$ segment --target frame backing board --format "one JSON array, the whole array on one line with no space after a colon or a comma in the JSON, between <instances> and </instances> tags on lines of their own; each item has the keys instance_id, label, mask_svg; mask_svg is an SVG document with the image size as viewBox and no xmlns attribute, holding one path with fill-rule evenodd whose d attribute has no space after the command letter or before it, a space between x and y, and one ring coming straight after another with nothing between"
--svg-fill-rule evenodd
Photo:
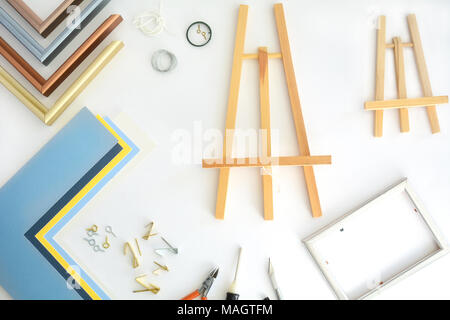
<instances>
[{"instance_id":1,"label":"frame backing board","mask_svg":"<svg viewBox=\"0 0 450 320\"><path fill-rule=\"evenodd\" d=\"M365 299L379 292L386 287L405 277L445 254L447 250L447 245L405 179L397 185L367 203L358 209L353 211L304 240L306 246L335 293L339 299Z\"/></svg>"}]
</instances>

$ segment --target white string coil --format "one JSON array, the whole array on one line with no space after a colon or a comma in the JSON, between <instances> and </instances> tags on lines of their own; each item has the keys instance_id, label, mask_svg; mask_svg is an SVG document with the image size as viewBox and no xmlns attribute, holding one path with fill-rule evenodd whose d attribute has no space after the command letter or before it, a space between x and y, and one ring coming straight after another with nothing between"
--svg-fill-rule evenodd
<instances>
[{"instance_id":1,"label":"white string coil","mask_svg":"<svg viewBox=\"0 0 450 320\"><path fill-rule=\"evenodd\" d=\"M158 12L154 11L148 11L143 13L139 15L134 19L133 24L143 33L148 36L155 36L159 34L166 29L165 20L161 13L162 6L162 2L161 0Z\"/></svg>"}]
</instances>

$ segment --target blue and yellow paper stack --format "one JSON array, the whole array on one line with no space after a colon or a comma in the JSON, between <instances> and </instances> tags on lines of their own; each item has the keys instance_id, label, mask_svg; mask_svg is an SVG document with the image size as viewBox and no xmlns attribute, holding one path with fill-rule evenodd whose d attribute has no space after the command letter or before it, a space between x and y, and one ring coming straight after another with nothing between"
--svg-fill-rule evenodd
<instances>
[{"instance_id":1,"label":"blue and yellow paper stack","mask_svg":"<svg viewBox=\"0 0 450 320\"><path fill-rule=\"evenodd\" d=\"M108 118L96 117L85 107L12 178L0 190L0 244L2 256L0 260L0 283L15 299L104 299L109 299L104 291L80 268L66 251L58 245L54 238L58 231L72 219L87 202L140 151Z\"/></svg>"}]
</instances>

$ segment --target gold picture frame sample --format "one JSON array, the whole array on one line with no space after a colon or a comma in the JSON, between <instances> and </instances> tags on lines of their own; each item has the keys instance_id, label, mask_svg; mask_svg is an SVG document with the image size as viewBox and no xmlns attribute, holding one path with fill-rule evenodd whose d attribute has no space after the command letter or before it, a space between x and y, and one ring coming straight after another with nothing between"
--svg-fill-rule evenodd
<instances>
[{"instance_id":1,"label":"gold picture frame sample","mask_svg":"<svg viewBox=\"0 0 450 320\"><path fill-rule=\"evenodd\" d=\"M62 95L55 103L52 107L48 108L44 105L20 84L17 80L1 67L0 68L0 82L20 100L29 109L42 121L47 125L52 125L67 108L84 89L124 46L123 41L113 41L108 45L86 69Z\"/></svg>"},{"instance_id":2,"label":"gold picture frame sample","mask_svg":"<svg viewBox=\"0 0 450 320\"><path fill-rule=\"evenodd\" d=\"M51 32L55 30L58 25L69 15L68 8L71 6L78 6L84 0L66 0L61 3L44 21L22 0L7 0L8 3L30 24L42 37L46 38Z\"/></svg>"}]
</instances>

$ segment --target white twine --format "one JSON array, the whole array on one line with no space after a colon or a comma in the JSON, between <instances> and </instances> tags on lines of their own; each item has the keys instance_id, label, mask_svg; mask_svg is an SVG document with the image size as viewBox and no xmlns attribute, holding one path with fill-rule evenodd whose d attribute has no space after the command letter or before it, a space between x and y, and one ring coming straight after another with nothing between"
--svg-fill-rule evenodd
<instances>
[{"instance_id":1,"label":"white twine","mask_svg":"<svg viewBox=\"0 0 450 320\"><path fill-rule=\"evenodd\" d=\"M148 36L155 36L159 34L166 29L165 20L161 13L162 4L162 0L160 3L158 12L154 11L148 11L141 14L134 19L133 24L143 33Z\"/></svg>"}]
</instances>

